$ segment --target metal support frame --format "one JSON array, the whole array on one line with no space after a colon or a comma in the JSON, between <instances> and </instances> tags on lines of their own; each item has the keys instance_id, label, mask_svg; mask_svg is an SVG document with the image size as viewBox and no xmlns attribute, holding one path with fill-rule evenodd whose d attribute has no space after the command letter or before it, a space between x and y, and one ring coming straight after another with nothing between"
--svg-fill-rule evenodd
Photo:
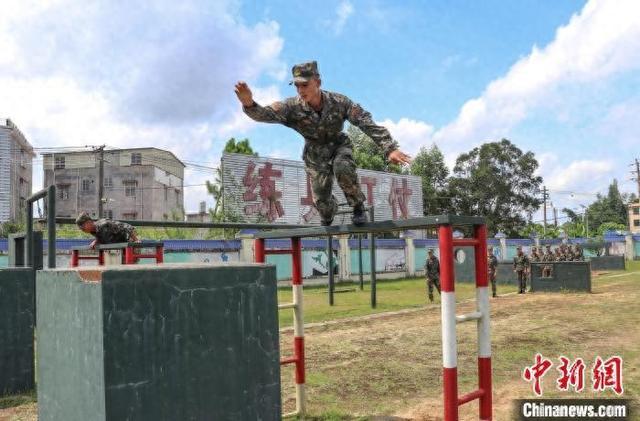
<instances>
[{"instance_id":1,"label":"metal support frame","mask_svg":"<svg viewBox=\"0 0 640 421\"><path fill-rule=\"evenodd\" d=\"M487 229L483 218L448 215L441 215L397 221L372 222L359 227L351 225L276 231L256 235L255 246L255 262L264 262L266 252L264 243L266 238L291 238L299 242L301 237L313 237L352 233L369 233L372 241L374 232L382 232L437 227L438 232L440 256L442 345L443 357L444 421L458 421L458 407L475 399L479 399L479 419L485 421L492 420L492 381L489 302L487 262ZM478 389L461 396L458 396L456 324L475 320L477 324L478 363ZM454 261L454 247L473 246L475 251L476 289L476 311L468 314L456 316ZM301 265L296 268L294 259L294 303L280 305L279 308L294 308L294 334L302 339L294 343L294 357L283 361L282 363L296 363L297 412L291 415L304 414L304 346L302 314L302 288ZM453 227L458 225L473 226L474 238L468 239L453 239ZM375 257L372 257L372 306L375 302ZM298 278L300 283L299 298L296 298L295 286Z\"/></svg>"},{"instance_id":2,"label":"metal support frame","mask_svg":"<svg viewBox=\"0 0 640 421\"><path fill-rule=\"evenodd\" d=\"M33 267L34 258L33 233L33 203L38 200L47 198L47 238L48 268L56 268L56 239L55 228L56 188L54 184L47 188L39 191L30 196L26 201L26 241L27 247L26 266Z\"/></svg>"},{"instance_id":3,"label":"metal support frame","mask_svg":"<svg viewBox=\"0 0 640 421\"><path fill-rule=\"evenodd\" d=\"M440 272L442 296L441 301L443 365L444 415L444 421L458 421L458 407L475 399L479 399L479 420L492 420L492 388L489 299L487 263L486 225L474 225L474 239L453 240L451 225L439 225ZM475 320L477 325L478 359L478 389L461 396L458 395L457 374L457 353L456 324ZM473 246L475 251L476 303L476 311L468 314L456 316L456 307L454 281L454 250L455 246Z\"/></svg>"},{"instance_id":4,"label":"metal support frame","mask_svg":"<svg viewBox=\"0 0 640 421\"><path fill-rule=\"evenodd\" d=\"M293 347L293 357L285 358L280 361L280 365L295 364L296 411L283 415L286 417L300 415L304 415L306 411L305 376L304 329L303 308L303 288L302 265L302 242L300 237L293 237L291 240L291 249L285 250L292 256L292 290L293 302L284 304L278 305L278 309L293 309L294 338ZM256 239L254 242L254 260L258 263L266 263L266 254L284 254L279 250L266 250L265 239Z\"/></svg>"}]
</instances>

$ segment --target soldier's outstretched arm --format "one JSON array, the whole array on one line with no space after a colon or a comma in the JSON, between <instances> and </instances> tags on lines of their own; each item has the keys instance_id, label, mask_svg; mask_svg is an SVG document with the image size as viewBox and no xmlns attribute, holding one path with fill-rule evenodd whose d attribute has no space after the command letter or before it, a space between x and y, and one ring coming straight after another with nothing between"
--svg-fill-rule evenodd
<instances>
[{"instance_id":1,"label":"soldier's outstretched arm","mask_svg":"<svg viewBox=\"0 0 640 421\"><path fill-rule=\"evenodd\" d=\"M282 124L286 122L287 112L285 102L276 102L268 106L263 107L255 102L251 91L246 82L241 81L235 84L235 92L243 107L243 111L251 118L256 121L270 123L280 123Z\"/></svg>"},{"instance_id":2,"label":"soldier's outstretched arm","mask_svg":"<svg viewBox=\"0 0 640 421\"><path fill-rule=\"evenodd\" d=\"M346 105L346 115L349 122L359 128L373 140L383 151L385 155L392 163L405 164L411 163L411 158L406 154L400 151L398 144L391 136L388 129L375 123L370 113L357 104L345 97Z\"/></svg>"}]
</instances>

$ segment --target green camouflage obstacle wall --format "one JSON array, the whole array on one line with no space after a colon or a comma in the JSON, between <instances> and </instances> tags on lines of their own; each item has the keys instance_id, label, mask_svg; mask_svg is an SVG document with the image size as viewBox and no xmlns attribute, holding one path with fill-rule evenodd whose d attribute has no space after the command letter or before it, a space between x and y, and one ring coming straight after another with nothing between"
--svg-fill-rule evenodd
<instances>
[{"instance_id":1,"label":"green camouflage obstacle wall","mask_svg":"<svg viewBox=\"0 0 640 421\"><path fill-rule=\"evenodd\" d=\"M75 268L40 271L37 277L38 350L38 400L40 421L139 420L278 420L281 414L278 322L275 267L260 264L180 265L175 264Z\"/></svg>"},{"instance_id":2,"label":"green camouflage obstacle wall","mask_svg":"<svg viewBox=\"0 0 640 421\"><path fill-rule=\"evenodd\" d=\"M34 271L30 268L9 268L0 270L0 396L18 393L34 389Z\"/></svg>"},{"instance_id":3,"label":"green camouflage obstacle wall","mask_svg":"<svg viewBox=\"0 0 640 421\"><path fill-rule=\"evenodd\" d=\"M589 262L554 262L552 263L532 263L531 287L531 291L557 291L566 290L591 292L591 271ZM547 277L542 276L544 266L551 266L551 276Z\"/></svg>"}]
</instances>

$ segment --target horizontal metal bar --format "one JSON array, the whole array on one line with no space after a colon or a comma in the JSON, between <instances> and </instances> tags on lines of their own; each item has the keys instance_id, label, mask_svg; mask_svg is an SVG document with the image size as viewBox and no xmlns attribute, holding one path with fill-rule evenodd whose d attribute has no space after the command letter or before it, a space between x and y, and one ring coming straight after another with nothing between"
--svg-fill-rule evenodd
<instances>
[{"instance_id":1,"label":"horizontal metal bar","mask_svg":"<svg viewBox=\"0 0 640 421\"><path fill-rule=\"evenodd\" d=\"M294 308L298 305L294 303L287 303L285 304L280 304L278 305L278 309L283 309Z\"/></svg>"},{"instance_id":2,"label":"horizontal metal bar","mask_svg":"<svg viewBox=\"0 0 640 421\"><path fill-rule=\"evenodd\" d=\"M482 317L482 313L478 311L470 313L461 315L457 315L456 318L456 323L460 323L469 321L478 320Z\"/></svg>"},{"instance_id":3,"label":"horizontal metal bar","mask_svg":"<svg viewBox=\"0 0 640 421\"><path fill-rule=\"evenodd\" d=\"M293 358L284 359L280 360L280 365L284 365L296 363L298 362L298 358L292 357Z\"/></svg>"},{"instance_id":4,"label":"horizontal metal bar","mask_svg":"<svg viewBox=\"0 0 640 421\"><path fill-rule=\"evenodd\" d=\"M47 196L48 190L49 189L43 189L28 197L26 201L27 203L31 203L41 199Z\"/></svg>"},{"instance_id":5,"label":"horizontal metal bar","mask_svg":"<svg viewBox=\"0 0 640 421\"><path fill-rule=\"evenodd\" d=\"M297 229L314 227L311 225L281 224L250 223L216 222L218 223L206 222L194 222L172 221L131 220L118 220L121 222L127 223L133 226L180 228L207 228L250 229ZM75 218L59 217L55 217L56 224L75 224ZM46 223L46 218L35 219L38 222Z\"/></svg>"},{"instance_id":6,"label":"horizontal metal bar","mask_svg":"<svg viewBox=\"0 0 640 421\"><path fill-rule=\"evenodd\" d=\"M478 399L484 395L484 393L485 393L483 389L479 389L477 390L462 396L458 398L458 406L464 405L464 404L476 399Z\"/></svg>"},{"instance_id":7,"label":"horizontal metal bar","mask_svg":"<svg viewBox=\"0 0 640 421\"><path fill-rule=\"evenodd\" d=\"M453 245L456 246L475 246L479 244L478 240L476 239L454 239L453 241Z\"/></svg>"},{"instance_id":8,"label":"horizontal metal bar","mask_svg":"<svg viewBox=\"0 0 640 421\"><path fill-rule=\"evenodd\" d=\"M78 255L77 258L83 260L81 259L88 260L95 259L99 259L99 256L95 255L97 256Z\"/></svg>"},{"instance_id":9,"label":"horizontal metal bar","mask_svg":"<svg viewBox=\"0 0 640 421\"><path fill-rule=\"evenodd\" d=\"M264 250L264 253L268 255L273 254L292 254L293 251L290 249L273 249L269 250Z\"/></svg>"},{"instance_id":10,"label":"horizontal metal bar","mask_svg":"<svg viewBox=\"0 0 640 421\"><path fill-rule=\"evenodd\" d=\"M377 222L371 222L356 226L351 224L347 225L325 226L295 229L280 229L270 232L256 233L255 238L271 239L276 238L307 237L321 237L345 234L370 233L377 233L418 229L424 229L443 225L468 226L482 225L486 222L484 218L475 216L441 215L436 216L429 216L400 220L389 220Z\"/></svg>"},{"instance_id":11,"label":"horizontal metal bar","mask_svg":"<svg viewBox=\"0 0 640 421\"><path fill-rule=\"evenodd\" d=\"M158 256L155 254L134 254L133 257L136 258L155 258Z\"/></svg>"}]
</instances>

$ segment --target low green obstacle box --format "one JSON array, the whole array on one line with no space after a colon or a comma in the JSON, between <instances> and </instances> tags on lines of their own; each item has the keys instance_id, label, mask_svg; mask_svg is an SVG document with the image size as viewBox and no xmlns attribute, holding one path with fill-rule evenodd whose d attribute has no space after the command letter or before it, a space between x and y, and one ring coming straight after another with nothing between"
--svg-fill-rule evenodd
<instances>
[{"instance_id":1,"label":"low green obstacle box","mask_svg":"<svg viewBox=\"0 0 640 421\"><path fill-rule=\"evenodd\" d=\"M278 315L275 266L245 263L212 265L181 265L175 264L72 268L40 271L37 275L38 401L40 421L211 420L279 420L281 415Z\"/></svg>"},{"instance_id":2,"label":"low green obstacle box","mask_svg":"<svg viewBox=\"0 0 640 421\"><path fill-rule=\"evenodd\" d=\"M552 262L548 263L532 263L531 291L559 291L566 290L591 292L591 271L589 262ZM551 266L551 271L550 276L545 277L546 274L544 270L544 266Z\"/></svg>"},{"instance_id":3,"label":"low green obstacle box","mask_svg":"<svg viewBox=\"0 0 640 421\"><path fill-rule=\"evenodd\" d=\"M625 256L595 256L590 258L591 268L593 270L625 270Z\"/></svg>"},{"instance_id":4,"label":"low green obstacle box","mask_svg":"<svg viewBox=\"0 0 640 421\"><path fill-rule=\"evenodd\" d=\"M0 270L0 396L14 394L32 390L34 386L34 279L35 271L30 268L9 268Z\"/></svg>"}]
</instances>

